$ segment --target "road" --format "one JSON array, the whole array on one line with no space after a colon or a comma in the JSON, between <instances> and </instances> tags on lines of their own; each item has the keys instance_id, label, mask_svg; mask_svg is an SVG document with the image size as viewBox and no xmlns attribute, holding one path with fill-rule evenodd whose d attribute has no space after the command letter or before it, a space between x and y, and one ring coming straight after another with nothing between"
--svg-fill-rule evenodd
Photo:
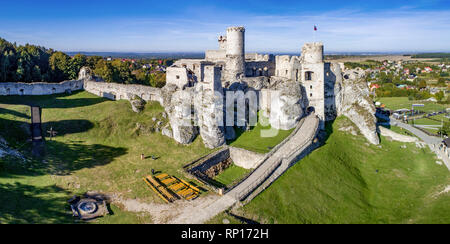
<instances>
[{"instance_id":1,"label":"road","mask_svg":"<svg viewBox=\"0 0 450 244\"><path fill-rule=\"evenodd\" d=\"M402 122L391 117L390 119L392 125L398 126L409 131L414 134L418 137L423 141L428 144L433 145L440 144L442 140L442 139L438 137L430 136L418 129L408 124L406 124Z\"/></svg>"},{"instance_id":2,"label":"road","mask_svg":"<svg viewBox=\"0 0 450 244\"><path fill-rule=\"evenodd\" d=\"M406 124L402 122L391 117L390 119L392 125L398 126L409 131L418 137L424 142L428 144L429 148L441 159L449 170L450 172L450 159L443 151L439 150L439 145L442 141L442 139L438 137L430 136L418 129L408 124Z\"/></svg>"}]
</instances>

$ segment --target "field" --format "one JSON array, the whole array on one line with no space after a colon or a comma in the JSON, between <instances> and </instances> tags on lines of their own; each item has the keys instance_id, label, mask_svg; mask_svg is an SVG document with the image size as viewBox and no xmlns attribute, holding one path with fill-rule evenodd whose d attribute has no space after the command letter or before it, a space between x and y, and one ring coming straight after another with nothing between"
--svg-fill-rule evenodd
<instances>
[{"instance_id":1,"label":"field","mask_svg":"<svg viewBox=\"0 0 450 244\"><path fill-rule=\"evenodd\" d=\"M386 108L393 110L404 109L411 109L412 104L423 104L426 106L422 107L417 107L414 109L426 112L436 112L444 110L450 106L446 105L443 105L432 102L412 101L411 101L406 97L382 97L375 100L382 103L386 105Z\"/></svg>"},{"instance_id":2,"label":"field","mask_svg":"<svg viewBox=\"0 0 450 244\"><path fill-rule=\"evenodd\" d=\"M237 211L240 216L262 223L446 223L450 223L450 192L443 193L444 189L450 185L450 176L447 168L443 165L438 165L434 156L428 148L424 149L417 148L414 143L406 143L392 142L382 139L381 147L368 144L363 136L353 136L338 130L342 124L350 123L346 118L341 117L332 124L327 125L328 138L324 146L316 150L293 166L266 190L247 205ZM214 220L218 223L228 216L224 215ZM405 149L400 147L406 145Z\"/></svg>"},{"instance_id":3,"label":"field","mask_svg":"<svg viewBox=\"0 0 450 244\"><path fill-rule=\"evenodd\" d=\"M74 221L68 213L70 209L66 202L73 194L81 194L88 191L97 191L109 194L118 194L126 198L135 198L145 201L154 201L163 202L142 182L142 177L150 173L151 169L168 173L185 179L182 166L199 157L207 154L212 151L204 147L200 136L189 146L179 145L173 140L151 130L156 123L152 118L165 122L161 115L163 108L157 103L149 103L141 114L133 113L128 101L109 101L85 92L80 92L69 95L29 97L0 97L0 135L8 141L13 148L20 148L24 152L30 152L30 143L27 143L30 117L29 107L21 104L38 104L43 107L42 114L43 130L47 131L51 128L59 133L54 139L46 141L46 154L42 160L23 163L11 158L0 158L0 199L3 203L0 207L0 223L70 223ZM150 216L120 211L120 206L111 206L114 215L99 219L94 222L105 223L151 223ZM145 154L146 160L139 159L141 154ZM153 161L150 155L155 155L158 159Z\"/></svg>"},{"instance_id":4,"label":"field","mask_svg":"<svg viewBox=\"0 0 450 244\"><path fill-rule=\"evenodd\" d=\"M350 55L348 56L335 58L332 55L326 56L327 61L338 62L363 62L369 60L381 61L390 60L395 62L400 61L415 61L433 63L434 63L440 60L439 59L421 58L412 58L411 56L395 55Z\"/></svg>"},{"instance_id":5,"label":"field","mask_svg":"<svg viewBox=\"0 0 450 244\"><path fill-rule=\"evenodd\" d=\"M287 137L289 136L294 129L288 130L278 130L273 128L269 125L264 127L258 120L258 124L249 131L236 130L237 139L233 141L229 141L228 144L234 147L242 148L247 150L252 151L259 153L267 153L274 147L283 141ZM270 135L274 134L276 136L270 137L262 137L262 130L270 134ZM264 118L260 113L259 118L263 120L263 121L268 119ZM263 124L268 124L268 122L263 122Z\"/></svg>"},{"instance_id":6,"label":"field","mask_svg":"<svg viewBox=\"0 0 450 244\"><path fill-rule=\"evenodd\" d=\"M386 105L386 108L394 110L401 109L411 109L412 104L424 104L424 107L417 107L414 109L428 113L441 111L446 109L450 106L446 105L442 105L437 103L432 102L410 101L405 97L384 97L377 100ZM442 124L450 120L444 116L446 114L439 114L441 115L432 116L428 118L419 118L414 120L414 123L411 119L408 124L413 124L421 126L427 126L421 128L431 133L436 134L439 130L439 128Z\"/></svg>"},{"instance_id":7,"label":"field","mask_svg":"<svg viewBox=\"0 0 450 244\"><path fill-rule=\"evenodd\" d=\"M224 171L215 177L214 180L226 186L231 186L235 183L240 182L238 181L242 179L251 171L240 167L233 164L228 168Z\"/></svg>"},{"instance_id":8,"label":"field","mask_svg":"<svg viewBox=\"0 0 450 244\"><path fill-rule=\"evenodd\" d=\"M51 128L59 133L51 140L46 141L46 153L42 159L23 162L13 158L5 157L0 159L0 217L0 223L74 223L67 201L73 195L93 191L116 195L145 202L162 202L141 180L153 170L165 172L187 180L181 166L212 151L204 147L200 136L189 146L179 145L173 140L152 131L157 121L167 122L162 116L163 108L157 103L149 103L141 114L133 113L128 101L109 101L82 91L70 95L27 97L0 97L0 136L6 139L12 148L19 148L25 155L30 151L29 134L30 108L25 104L37 104L42 106L43 131L47 132ZM269 188L248 205L241 209L240 217L229 213L223 213L209 222L222 223L224 218L233 223L248 223L252 220L267 223L450 223L449 206L449 193L438 194L450 183L448 171L444 166L438 165L428 149L419 149L413 144L408 144L406 149L401 148L402 143L383 141L380 148L368 144L362 136L352 136L338 130L339 126L346 119L340 118L332 126L328 125L329 137L326 144L299 162ZM244 132L232 144L264 153L287 137L291 131L280 131L277 137L258 140L261 129L268 129L259 125L249 132ZM123 211L120 206L111 205L112 214L89 223L152 223L151 216L145 213L134 213ZM215 179L228 186L249 172L241 168L232 166ZM141 154L145 155L145 160L140 159ZM153 154L157 160L150 159Z\"/></svg>"}]
</instances>

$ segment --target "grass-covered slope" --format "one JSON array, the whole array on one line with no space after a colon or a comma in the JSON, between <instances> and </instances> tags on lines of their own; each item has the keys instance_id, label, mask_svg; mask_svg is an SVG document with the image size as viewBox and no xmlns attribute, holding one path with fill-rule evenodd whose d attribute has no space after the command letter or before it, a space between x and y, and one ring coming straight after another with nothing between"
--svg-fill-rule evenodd
<instances>
[{"instance_id":1,"label":"grass-covered slope","mask_svg":"<svg viewBox=\"0 0 450 244\"><path fill-rule=\"evenodd\" d=\"M286 130L279 130L271 127L267 118L259 114L259 120L257 124L248 131L243 131L240 129L236 129L236 134L237 138L232 141L228 141L228 144L231 146L245 149L251 151L259 153L267 153L271 151L271 149L280 143L290 135L294 129ZM263 123L260 123L262 119Z\"/></svg>"},{"instance_id":2,"label":"grass-covered slope","mask_svg":"<svg viewBox=\"0 0 450 244\"><path fill-rule=\"evenodd\" d=\"M0 158L0 223L47 223L74 222L66 212L70 211L66 202L73 194L79 194L89 191L98 191L111 194L120 194L126 198L137 198L143 201L161 201L143 182L142 177L149 174L152 169L183 177L181 166L212 151L204 147L200 137L189 146L179 145L173 140L151 130L157 124L152 118L166 122L161 116L163 109L158 103L149 103L141 114L133 113L129 101L109 101L85 92L80 92L69 95L43 96L18 96L0 97L0 136L6 139L13 148L18 148L25 154L30 151L30 143L28 143L30 114L28 106L16 104L34 104L42 106L43 132L47 131L51 128L59 133L51 142L48 137L45 144L46 154L42 160L24 163L12 158ZM112 223L133 223L150 222L150 218L144 215L122 212L118 206L111 206L116 215L97 220L101 222ZM141 161L140 154L146 155L147 159ZM160 157L156 160L151 160L150 155Z\"/></svg>"},{"instance_id":3,"label":"grass-covered slope","mask_svg":"<svg viewBox=\"0 0 450 244\"><path fill-rule=\"evenodd\" d=\"M340 117L332 126L328 125L327 129L330 134L324 146L316 150L292 167L271 186L247 205L241 209L242 215L260 222L275 223L450 223L450 192L440 194L450 183L450 175L448 170L445 166L436 164L434 156L429 149L421 149L412 144L390 142L382 138L381 147L368 144L362 135L354 136L338 130L341 125L347 126L351 122L344 117ZM405 149L400 146L406 145Z\"/></svg>"}]
</instances>

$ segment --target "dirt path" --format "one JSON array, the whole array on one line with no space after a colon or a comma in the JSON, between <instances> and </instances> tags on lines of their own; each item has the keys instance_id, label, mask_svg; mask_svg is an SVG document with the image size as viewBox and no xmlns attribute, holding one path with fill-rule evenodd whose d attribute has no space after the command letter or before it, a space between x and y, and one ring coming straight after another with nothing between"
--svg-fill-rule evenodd
<instances>
[{"instance_id":1,"label":"dirt path","mask_svg":"<svg viewBox=\"0 0 450 244\"><path fill-rule=\"evenodd\" d=\"M210 195L203 197L197 199L193 201L180 200L170 204L146 203L139 201L139 199L125 199L121 197L116 195L111 198L112 202L119 205L123 206L124 210L132 212L144 212L149 213L152 217L152 223L159 224L170 223L170 220L174 219L184 213L192 213L194 216L196 213L196 209L201 209L205 208L221 198L220 196L214 194L210 194Z\"/></svg>"}]
</instances>

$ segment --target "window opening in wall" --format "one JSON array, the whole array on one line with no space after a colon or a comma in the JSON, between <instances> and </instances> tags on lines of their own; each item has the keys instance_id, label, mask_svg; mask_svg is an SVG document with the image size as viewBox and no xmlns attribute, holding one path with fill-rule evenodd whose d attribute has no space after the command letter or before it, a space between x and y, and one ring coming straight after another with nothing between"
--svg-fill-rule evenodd
<instances>
[{"instance_id":1,"label":"window opening in wall","mask_svg":"<svg viewBox=\"0 0 450 244\"><path fill-rule=\"evenodd\" d=\"M312 94L312 93L310 93L310 97L314 96Z\"/></svg>"},{"instance_id":2,"label":"window opening in wall","mask_svg":"<svg viewBox=\"0 0 450 244\"><path fill-rule=\"evenodd\" d=\"M309 71L308 71L306 72L305 73L305 80L312 80L312 76L313 72Z\"/></svg>"},{"instance_id":3,"label":"window opening in wall","mask_svg":"<svg viewBox=\"0 0 450 244\"><path fill-rule=\"evenodd\" d=\"M180 79L180 76L178 75L177 74L176 79Z\"/></svg>"}]
</instances>

